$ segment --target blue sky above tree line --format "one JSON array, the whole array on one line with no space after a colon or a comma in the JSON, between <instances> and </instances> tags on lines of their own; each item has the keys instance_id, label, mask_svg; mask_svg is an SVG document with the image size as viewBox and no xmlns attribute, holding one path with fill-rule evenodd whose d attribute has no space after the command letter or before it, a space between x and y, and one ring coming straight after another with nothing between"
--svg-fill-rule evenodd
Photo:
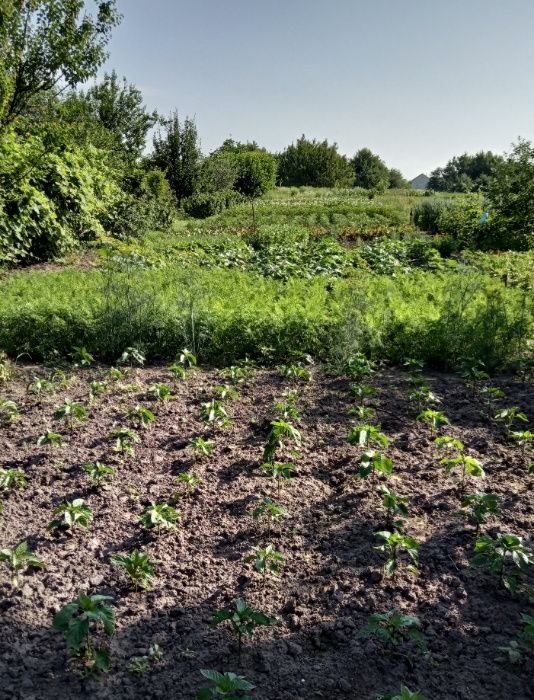
<instances>
[{"instance_id":1,"label":"blue sky above tree line","mask_svg":"<svg viewBox=\"0 0 534 700\"><path fill-rule=\"evenodd\" d=\"M366 145L410 178L444 164L452 155L480 150L506 151L518 136L534 140L534 93L532 82L534 63L534 1L521 0L322 0L117 0L125 19L114 33L105 70L112 68L142 89L147 105L165 114L176 108L182 116L195 116L204 152L212 151L228 136L241 141L252 140L277 152L304 133L308 137L338 142L340 152L350 155Z\"/></svg>"}]
</instances>

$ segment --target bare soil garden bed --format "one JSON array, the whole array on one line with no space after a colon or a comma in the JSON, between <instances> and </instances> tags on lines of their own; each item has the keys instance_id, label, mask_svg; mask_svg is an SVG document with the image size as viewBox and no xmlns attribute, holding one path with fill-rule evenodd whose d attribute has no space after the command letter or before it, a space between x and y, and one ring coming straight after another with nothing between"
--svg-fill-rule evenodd
<instances>
[{"instance_id":1,"label":"bare soil garden bed","mask_svg":"<svg viewBox=\"0 0 534 700\"><path fill-rule=\"evenodd\" d=\"M446 477L428 428L416 422L406 372L384 368L369 381L378 391L377 419L391 444L382 450L394 461L393 476L385 483L410 499L405 531L420 541L419 574L402 565L394 577L382 577L385 555L376 549L375 532L386 529L384 510L371 479L354 479L362 450L345 441L354 419L346 413L353 403L348 380L314 370L311 382L297 386L302 443L294 477L279 497L289 516L269 532L249 514L265 495L277 500L275 485L259 469L274 406L290 383L276 370L255 370L248 381L237 386L239 398L226 404L232 423L214 433L199 419L200 404L213 398L213 388L226 382L217 370L192 370L186 380L174 383L166 367L133 368L123 382L109 382L109 393L89 405L88 382L107 378L108 367L71 370L70 384L36 397L25 388L34 376L45 376L42 366L22 366L0 391L0 397L16 401L20 419L0 429L0 467L23 469L29 481L26 488L4 496L0 525L0 549L26 540L47 569L24 572L16 589L7 565L0 563L0 698L34 700L89 698L192 698L206 684L199 669L230 670L245 676L256 686L252 698L277 700L350 698L364 700L399 691L401 682L432 700L517 700L533 697L533 655L515 666L507 662L498 648L518 637L521 613L532 613L532 572L525 577L514 595L499 589L496 578L481 568L470 566L476 529L459 510L458 487L452 475ZM482 533L511 532L532 549L534 514L532 480L520 450L506 439L502 426L480 416L481 404L461 377L425 372L425 378L442 401L439 408L451 421L442 432L463 440L467 453L481 462L487 476L467 488L498 494L502 513L482 524ZM98 681L82 680L70 670L63 635L52 629L52 618L81 591L112 596L118 626L110 644L111 670ZM395 609L419 618L429 654L412 645L408 655L356 635L371 614ZM238 597L278 620L276 626L260 628L246 641L240 662L229 626L209 627L211 615ZM175 477L186 470L201 478L200 487L175 505L183 514L176 530L156 535L138 522L144 507L170 499L177 489ZM149 429L140 429L134 456L119 456L107 436L116 425L127 425L124 415L129 406L147 405L157 418ZM160 562L151 591L133 591L125 574L109 558L138 548ZM95 514L91 526L67 532L46 530L54 508L63 501L82 497ZM255 547L272 543L286 558L279 576L263 579L245 559ZM532 386L507 377L491 381L507 394L501 405L519 406L530 419L534 414ZM71 430L51 418L67 396L88 406L88 420ZM82 466L95 460L117 467L112 485L94 488ZM145 655L152 644L160 644L164 658L141 676L127 670L132 657ZM215 440L214 455L197 462L187 444L198 435ZM66 442L61 450L35 444L48 428L64 434ZM146 389L153 382L166 382L174 391L167 401L148 398Z\"/></svg>"}]
</instances>

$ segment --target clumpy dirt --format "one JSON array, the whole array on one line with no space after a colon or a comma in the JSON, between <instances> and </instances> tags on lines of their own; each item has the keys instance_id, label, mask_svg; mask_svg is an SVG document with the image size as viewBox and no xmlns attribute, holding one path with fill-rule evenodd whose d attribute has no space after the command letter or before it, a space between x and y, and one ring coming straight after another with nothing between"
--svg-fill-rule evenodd
<instances>
[{"instance_id":1,"label":"clumpy dirt","mask_svg":"<svg viewBox=\"0 0 534 700\"><path fill-rule=\"evenodd\" d=\"M514 597L499 590L492 575L467 564L473 550L474 528L459 512L458 490L454 478L443 475L429 431L416 422L406 372L383 368L370 380L378 391L377 419L392 442L385 451L395 463L390 485L410 500L406 532L421 541L419 575L402 567L394 578L381 579L384 555L375 549L374 532L386 527L380 499L370 482L353 479L361 451L344 440L353 421L346 413L352 402L348 379L331 377L316 368L311 383L298 386L302 447L295 477L280 496L289 515L280 532L275 528L270 534L249 515L264 495L277 499L274 485L258 470L274 404L289 386L276 370L256 370L250 380L239 386L239 399L228 404L232 425L213 434L200 421L199 407L224 380L216 370L194 371L186 381L173 384L173 398L161 403L150 399L145 392L151 382L173 382L165 367L133 369L123 383L111 383L108 395L89 406L88 381L107 377L105 367L70 370L70 384L40 398L27 393L26 386L33 376L45 376L44 367L17 367L15 379L0 388L0 397L16 400L21 414L19 421L0 429L0 467L24 469L29 479L27 488L4 497L0 525L0 547L11 547L26 539L48 568L24 573L16 590L6 564L0 565L0 698L32 700L91 698L192 698L206 685L199 671L207 668L240 673L256 685L253 698L282 700L347 698L370 700L406 685L431 700L517 700L533 697L534 656L515 666L504 661L498 649L518 636L522 611L532 614L532 574L525 578ZM500 531L518 534L530 548L534 515L531 480L521 453L507 442L501 426L480 417L481 405L458 376L425 374L451 423L446 432L464 441L469 454L482 462L487 478L470 489L492 491L501 498L501 515L482 526L490 535ZM54 614L81 591L112 595L118 626L111 643L112 669L99 682L83 680L69 671L63 636L50 628ZM430 656L410 645L411 658L356 636L370 614L394 609L420 617ZM179 502L183 520L175 532L158 535L144 529L137 519L148 503L168 500L176 489L175 477L186 470L203 479L198 491ZM209 627L211 615L237 597L279 620L275 627L258 629L246 644L240 664L229 626ZM124 424L127 407L145 404L157 415L154 427L143 431L134 457L121 459L106 436L115 425ZM124 572L110 562L111 555L142 549L160 562L152 590L133 592ZM78 497L84 498L95 514L91 526L66 535L45 530L58 503ZM261 577L245 559L255 546L271 543L286 557L280 576L262 586ZM506 377L493 380L507 394L501 405L516 405L534 417L533 387ZM88 405L88 421L71 431L52 419L53 409L68 397ZM108 488L94 489L81 465L98 460L117 466L117 477ZM156 642L163 649L163 660L143 675L133 675L127 668L132 657L144 655ZM215 439L213 456L195 464L187 444L199 435ZM35 444L49 427L66 436L67 446L56 451Z\"/></svg>"}]
</instances>

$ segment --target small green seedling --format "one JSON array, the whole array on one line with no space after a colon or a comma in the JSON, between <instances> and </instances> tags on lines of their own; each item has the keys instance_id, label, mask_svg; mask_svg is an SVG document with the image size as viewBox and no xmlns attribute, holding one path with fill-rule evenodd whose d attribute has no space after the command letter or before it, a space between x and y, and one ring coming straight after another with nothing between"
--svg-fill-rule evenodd
<instances>
[{"instance_id":1,"label":"small green seedling","mask_svg":"<svg viewBox=\"0 0 534 700\"><path fill-rule=\"evenodd\" d=\"M523 431L511 431L508 436L519 446L524 454L526 454L528 448L533 444L534 438L534 433L529 430Z\"/></svg>"},{"instance_id":2,"label":"small green seedling","mask_svg":"<svg viewBox=\"0 0 534 700\"><path fill-rule=\"evenodd\" d=\"M368 477L370 474L374 482L376 479L376 475L379 474L388 477L393 473L393 463L391 459L384 456L380 453L372 450L362 454L360 462L360 467L355 477L362 479Z\"/></svg>"},{"instance_id":3,"label":"small green seedling","mask_svg":"<svg viewBox=\"0 0 534 700\"><path fill-rule=\"evenodd\" d=\"M200 461L204 458L212 455L214 448L214 442L210 440L206 440L201 437L197 437L191 440L191 442L186 446L193 451L196 459Z\"/></svg>"},{"instance_id":4,"label":"small green seedling","mask_svg":"<svg viewBox=\"0 0 534 700\"><path fill-rule=\"evenodd\" d=\"M94 677L109 670L110 660L107 649L95 646L93 636L102 627L105 634L110 638L115 632L115 617L113 609L106 603L113 599L109 596L98 595L88 596L80 591L77 600L64 606L55 616L53 622L54 629L65 633L69 655L82 658L81 675L90 677Z\"/></svg>"},{"instance_id":5,"label":"small green seedling","mask_svg":"<svg viewBox=\"0 0 534 700\"><path fill-rule=\"evenodd\" d=\"M239 392L233 387L229 385L225 384L226 385L216 386L213 391L218 395L220 401L236 401L239 397Z\"/></svg>"},{"instance_id":6,"label":"small green seedling","mask_svg":"<svg viewBox=\"0 0 534 700\"><path fill-rule=\"evenodd\" d=\"M49 446L52 448L62 448L64 445L64 441L63 436L54 432L47 430L46 434L40 436L37 441L37 446Z\"/></svg>"},{"instance_id":7,"label":"small green seedling","mask_svg":"<svg viewBox=\"0 0 534 700\"><path fill-rule=\"evenodd\" d=\"M410 690L406 685L401 684L400 689L400 693L396 694L387 694L377 699L378 700L425 700L424 696L418 691L414 692Z\"/></svg>"},{"instance_id":8,"label":"small green seedling","mask_svg":"<svg viewBox=\"0 0 534 700\"><path fill-rule=\"evenodd\" d=\"M126 376L124 372L117 368L113 367L111 367L108 373L109 376L112 381L119 382L124 380Z\"/></svg>"},{"instance_id":9,"label":"small green seedling","mask_svg":"<svg viewBox=\"0 0 534 700\"><path fill-rule=\"evenodd\" d=\"M366 399L376 397L377 393L376 389L366 384L358 383L350 383L349 388L355 399L360 405L364 404Z\"/></svg>"},{"instance_id":10,"label":"small green seedling","mask_svg":"<svg viewBox=\"0 0 534 700\"><path fill-rule=\"evenodd\" d=\"M221 375L226 378L230 379L233 384L237 384L245 382L250 376L252 372L253 366L252 364L245 364L241 365L233 365L225 369L221 370Z\"/></svg>"},{"instance_id":11,"label":"small green seedling","mask_svg":"<svg viewBox=\"0 0 534 700\"><path fill-rule=\"evenodd\" d=\"M252 555L246 556L244 562L254 562L254 569L262 574L263 582L263 587L265 587L267 574L274 576L279 575L284 562L284 557L282 553L274 549L273 545L267 545L267 548L255 547Z\"/></svg>"},{"instance_id":12,"label":"small green seedling","mask_svg":"<svg viewBox=\"0 0 534 700\"><path fill-rule=\"evenodd\" d=\"M376 415L376 411L374 408L362 405L358 405L347 410L347 415L356 417L360 421L370 420L374 419Z\"/></svg>"},{"instance_id":13,"label":"small green seedling","mask_svg":"<svg viewBox=\"0 0 534 700\"><path fill-rule=\"evenodd\" d=\"M163 402L168 399L172 392L170 388L167 384L163 383L153 383L148 387L147 394L157 400Z\"/></svg>"},{"instance_id":14,"label":"small green seedling","mask_svg":"<svg viewBox=\"0 0 534 700\"><path fill-rule=\"evenodd\" d=\"M175 380L182 380L186 379L187 375L187 369L181 365L174 363L169 366L168 370L172 375Z\"/></svg>"},{"instance_id":15,"label":"small green seedling","mask_svg":"<svg viewBox=\"0 0 534 700\"><path fill-rule=\"evenodd\" d=\"M290 463L266 463L261 465L261 468L265 476L275 481L277 486L277 497L280 498L281 490L283 486L289 484L296 469L294 465Z\"/></svg>"},{"instance_id":16,"label":"small green seedling","mask_svg":"<svg viewBox=\"0 0 534 700\"><path fill-rule=\"evenodd\" d=\"M389 527L393 529L402 529L404 522L402 519L408 516L408 498L399 495L393 490L388 488L384 485L378 485L378 492L382 497L382 502L383 506L386 511L387 522Z\"/></svg>"},{"instance_id":17,"label":"small green seedling","mask_svg":"<svg viewBox=\"0 0 534 700\"><path fill-rule=\"evenodd\" d=\"M251 511L252 518L256 520L266 520L268 525L268 533L270 533L271 527L274 524L279 524L287 515L286 509L281 505L268 498L264 497L260 504Z\"/></svg>"},{"instance_id":18,"label":"small green seedling","mask_svg":"<svg viewBox=\"0 0 534 700\"><path fill-rule=\"evenodd\" d=\"M65 419L69 428L73 428L87 419L87 412L85 407L82 403L73 401L65 398L64 405L57 408L54 413L54 419L58 420Z\"/></svg>"},{"instance_id":19,"label":"small green seedling","mask_svg":"<svg viewBox=\"0 0 534 700\"><path fill-rule=\"evenodd\" d=\"M132 421L136 425L140 427L147 428L155 421L155 416L153 412L149 409L144 406L137 406L128 408L125 418Z\"/></svg>"},{"instance_id":20,"label":"small green seedling","mask_svg":"<svg viewBox=\"0 0 534 700\"><path fill-rule=\"evenodd\" d=\"M4 352L0 352L0 383L7 383L11 379L12 375L12 370L11 363L8 357Z\"/></svg>"},{"instance_id":21,"label":"small green seedling","mask_svg":"<svg viewBox=\"0 0 534 700\"><path fill-rule=\"evenodd\" d=\"M277 451L283 448L287 441L291 441L298 450L301 444L301 435L298 429L294 427L290 421L279 419L271 422L271 429L267 437L266 445L264 449L263 458L263 462L271 462Z\"/></svg>"},{"instance_id":22,"label":"small green seedling","mask_svg":"<svg viewBox=\"0 0 534 700\"><path fill-rule=\"evenodd\" d=\"M421 648L426 649L427 645L420 630L421 623L418 617L410 615L404 615L395 610L384 613L377 613L370 616L366 625L357 632L357 638L361 639L365 639L373 637L385 645L397 646L401 646L412 640Z\"/></svg>"},{"instance_id":23,"label":"small green seedling","mask_svg":"<svg viewBox=\"0 0 534 700\"><path fill-rule=\"evenodd\" d=\"M27 484L27 477L24 471L16 468L8 469L0 468L0 492L6 492L16 490L21 490L25 488Z\"/></svg>"},{"instance_id":24,"label":"small green seedling","mask_svg":"<svg viewBox=\"0 0 534 700\"><path fill-rule=\"evenodd\" d=\"M117 555L111 557L111 562L116 565L124 569L130 578L136 592L139 588L150 589L155 572L156 567L160 562L151 559L147 553L134 550L128 555Z\"/></svg>"},{"instance_id":25,"label":"small green seedling","mask_svg":"<svg viewBox=\"0 0 534 700\"><path fill-rule=\"evenodd\" d=\"M515 592L521 575L525 572L529 565L534 563L533 555L522 545L522 538L508 533L500 533L494 538L486 534L475 541L475 553L470 563L475 566L484 566L490 573L499 576L499 586L504 588L511 593Z\"/></svg>"},{"instance_id":26,"label":"small green seedling","mask_svg":"<svg viewBox=\"0 0 534 700\"><path fill-rule=\"evenodd\" d=\"M0 400L0 425L8 425L13 423L20 417L20 413L17 405L14 401L10 400Z\"/></svg>"},{"instance_id":27,"label":"small green seedling","mask_svg":"<svg viewBox=\"0 0 534 700\"><path fill-rule=\"evenodd\" d=\"M51 521L47 528L49 530L63 526L70 530L77 526L82 527L88 527L93 518L92 510L86 505L84 499L78 498L70 502L66 500L53 510L53 515L62 516Z\"/></svg>"},{"instance_id":28,"label":"small green seedling","mask_svg":"<svg viewBox=\"0 0 534 700\"><path fill-rule=\"evenodd\" d=\"M525 423L529 422L527 416L523 413L519 407L515 406L503 409L497 412L494 417L495 420L504 423L505 428L507 435L510 435L513 424L518 421Z\"/></svg>"},{"instance_id":29,"label":"small green seedling","mask_svg":"<svg viewBox=\"0 0 534 700\"><path fill-rule=\"evenodd\" d=\"M181 365L186 368L192 368L197 366L197 357L190 351L185 347L181 352L176 355L176 361Z\"/></svg>"},{"instance_id":30,"label":"small green seedling","mask_svg":"<svg viewBox=\"0 0 534 700\"><path fill-rule=\"evenodd\" d=\"M224 698L227 700L251 700L251 696L244 694L256 687L244 677L231 672L226 672L222 674L214 670L208 669L202 669L200 672L204 678L212 682L212 687L202 689L197 693L196 700L208 700L211 698Z\"/></svg>"},{"instance_id":31,"label":"small green seedling","mask_svg":"<svg viewBox=\"0 0 534 700\"><path fill-rule=\"evenodd\" d=\"M464 444L460 440L455 438L451 436L440 436L435 438L434 443L439 448L444 450L450 453L459 453L463 452L464 448Z\"/></svg>"},{"instance_id":32,"label":"small green seedling","mask_svg":"<svg viewBox=\"0 0 534 700\"><path fill-rule=\"evenodd\" d=\"M431 391L431 387L427 385L422 385L409 394L409 401L415 405L419 413L420 413L429 408L429 406L441 403L441 400L438 395Z\"/></svg>"},{"instance_id":33,"label":"small green seedling","mask_svg":"<svg viewBox=\"0 0 534 700\"><path fill-rule=\"evenodd\" d=\"M389 440L385 434L380 431L380 426L366 425L357 425L352 427L346 439L349 444L364 447L368 447L372 444L387 446L389 445Z\"/></svg>"},{"instance_id":34,"label":"small green seedling","mask_svg":"<svg viewBox=\"0 0 534 700\"><path fill-rule=\"evenodd\" d=\"M54 383L44 378L34 377L32 381L27 385L27 390L29 394L40 395L47 393L51 393L55 391L55 387Z\"/></svg>"},{"instance_id":35,"label":"small green seedling","mask_svg":"<svg viewBox=\"0 0 534 700\"><path fill-rule=\"evenodd\" d=\"M30 551L28 543L24 541L12 549L8 548L0 549L0 562L6 561L11 566L14 575L12 581L14 587L18 587L19 583L19 578L21 571L30 568L36 568L43 569L47 567L41 560Z\"/></svg>"},{"instance_id":36,"label":"small green seedling","mask_svg":"<svg viewBox=\"0 0 534 700\"><path fill-rule=\"evenodd\" d=\"M222 402L213 398L211 401L202 403L200 414L201 418L205 423L213 425L215 427L219 427L224 428L230 424L228 414Z\"/></svg>"},{"instance_id":37,"label":"small green seedling","mask_svg":"<svg viewBox=\"0 0 534 700\"><path fill-rule=\"evenodd\" d=\"M282 365L278 368L281 374L284 378L288 379L292 382L309 382L311 379L311 374L309 370L308 370L299 363L287 363L289 364Z\"/></svg>"},{"instance_id":38,"label":"small green seedling","mask_svg":"<svg viewBox=\"0 0 534 700\"><path fill-rule=\"evenodd\" d=\"M105 395L108 389L108 381L92 381L89 385L89 398L91 402L100 397Z\"/></svg>"},{"instance_id":39,"label":"small green seedling","mask_svg":"<svg viewBox=\"0 0 534 700\"><path fill-rule=\"evenodd\" d=\"M118 364L133 366L133 365L137 365L142 367L145 364L146 358L145 354L139 349L134 347L128 347L122 354L118 361Z\"/></svg>"},{"instance_id":40,"label":"small green seedling","mask_svg":"<svg viewBox=\"0 0 534 700\"><path fill-rule=\"evenodd\" d=\"M237 637L238 645L238 656L240 662L241 656L243 638L248 635L252 635L256 627L261 626L269 626L277 624L277 620L262 613L247 605L245 601L241 599L235 599L232 603L230 607L217 611L212 617L210 625L213 628L226 621L230 622L233 631Z\"/></svg>"},{"instance_id":41,"label":"small green seedling","mask_svg":"<svg viewBox=\"0 0 534 700\"><path fill-rule=\"evenodd\" d=\"M139 675L146 673L159 663L163 658L163 651L157 643L149 647L148 654L144 656L132 658L128 666L128 671Z\"/></svg>"},{"instance_id":42,"label":"small green seedling","mask_svg":"<svg viewBox=\"0 0 534 700\"><path fill-rule=\"evenodd\" d=\"M492 386L484 386L480 392L480 397L484 403L480 413L482 417L489 419L493 418L497 411L496 406L498 401L505 398L505 393L499 388Z\"/></svg>"},{"instance_id":43,"label":"small green seedling","mask_svg":"<svg viewBox=\"0 0 534 700\"><path fill-rule=\"evenodd\" d=\"M374 548L383 552L389 557L383 567L384 576L389 576L395 573L398 569L400 554L404 551L412 563L408 567L409 571L416 572L419 562L419 542L414 538L397 532L383 531L375 532L375 537L383 542Z\"/></svg>"},{"instance_id":44,"label":"small green seedling","mask_svg":"<svg viewBox=\"0 0 534 700\"><path fill-rule=\"evenodd\" d=\"M77 366L83 366L81 367L90 366L94 362L94 358L92 354L88 352L84 346L74 346L71 354Z\"/></svg>"},{"instance_id":45,"label":"small green seedling","mask_svg":"<svg viewBox=\"0 0 534 700\"><path fill-rule=\"evenodd\" d=\"M272 408L272 412L276 417L285 421L292 419L298 420L300 417L300 412L297 406L297 394L293 391L289 391L284 394L284 400L277 402Z\"/></svg>"},{"instance_id":46,"label":"small green seedling","mask_svg":"<svg viewBox=\"0 0 534 700\"><path fill-rule=\"evenodd\" d=\"M445 458L440 461L447 475L456 470L459 469L461 473L459 484L461 494L465 491L468 477L483 478L485 477L485 473L479 461L462 453L453 458Z\"/></svg>"},{"instance_id":47,"label":"small green seedling","mask_svg":"<svg viewBox=\"0 0 534 700\"><path fill-rule=\"evenodd\" d=\"M114 451L130 455L135 455L134 444L139 442L140 440L139 436L136 431L125 427L119 427L108 434L108 439L115 440Z\"/></svg>"},{"instance_id":48,"label":"small green seedling","mask_svg":"<svg viewBox=\"0 0 534 700\"><path fill-rule=\"evenodd\" d=\"M411 373L421 373L424 368L424 361L414 358L406 358L403 363L403 366L407 368Z\"/></svg>"},{"instance_id":49,"label":"small green seedling","mask_svg":"<svg viewBox=\"0 0 534 700\"><path fill-rule=\"evenodd\" d=\"M109 484L112 482L116 474L116 470L115 468L97 461L97 462L84 464L83 469L88 475L91 481L94 485Z\"/></svg>"},{"instance_id":50,"label":"small green seedling","mask_svg":"<svg viewBox=\"0 0 534 700\"><path fill-rule=\"evenodd\" d=\"M489 493L478 492L464 496L461 503L461 507L464 512L474 522L476 527L475 536L478 537L481 525L484 521L487 515L499 515L499 499L497 495Z\"/></svg>"},{"instance_id":51,"label":"small green seedling","mask_svg":"<svg viewBox=\"0 0 534 700\"><path fill-rule=\"evenodd\" d=\"M448 418L442 413L438 411L430 409L426 409L417 415L416 420L425 423L430 429L431 435L433 435L443 426L449 424Z\"/></svg>"},{"instance_id":52,"label":"small green seedling","mask_svg":"<svg viewBox=\"0 0 534 700\"><path fill-rule=\"evenodd\" d=\"M506 646L497 647L499 650L505 652L510 663L517 664L523 661L525 654L534 651L534 617L525 613L521 614L522 629L517 640L513 640Z\"/></svg>"},{"instance_id":53,"label":"small green seedling","mask_svg":"<svg viewBox=\"0 0 534 700\"><path fill-rule=\"evenodd\" d=\"M176 528L176 523L181 517L181 513L167 503L153 504L146 508L140 517L139 522L148 529L156 528L159 534L161 529L172 530Z\"/></svg>"},{"instance_id":54,"label":"small green seedling","mask_svg":"<svg viewBox=\"0 0 534 700\"><path fill-rule=\"evenodd\" d=\"M363 353L358 352L346 362L344 369L346 374L353 380L358 381L371 376L375 370L372 362L366 358Z\"/></svg>"},{"instance_id":55,"label":"small green seedling","mask_svg":"<svg viewBox=\"0 0 534 700\"><path fill-rule=\"evenodd\" d=\"M185 472L183 472L176 477L177 484L183 487L183 490L174 494L173 499L176 500L185 496L190 495L196 491L202 482L202 480L196 475Z\"/></svg>"}]
</instances>

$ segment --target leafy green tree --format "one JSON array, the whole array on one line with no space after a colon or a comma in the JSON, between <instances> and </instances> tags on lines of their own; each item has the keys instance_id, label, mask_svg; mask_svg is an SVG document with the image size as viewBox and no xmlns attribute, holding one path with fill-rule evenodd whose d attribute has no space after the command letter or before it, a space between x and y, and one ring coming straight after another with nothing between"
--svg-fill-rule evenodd
<instances>
[{"instance_id":1,"label":"leafy green tree","mask_svg":"<svg viewBox=\"0 0 534 700\"><path fill-rule=\"evenodd\" d=\"M500 244L503 248L526 249L533 246L534 232L534 147L531 142L519 140L505 160L496 166L494 176L488 191L488 196L491 206L491 218L490 223L491 233L494 243Z\"/></svg>"},{"instance_id":2,"label":"leafy green tree","mask_svg":"<svg viewBox=\"0 0 534 700\"><path fill-rule=\"evenodd\" d=\"M246 197L252 199L259 197L275 187L277 167L276 166L276 159L271 154L258 150L239 153L234 156L237 167L237 177L234 186L235 189Z\"/></svg>"},{"instance_id":3,"label":"leafy green tree","mask_svg":"<svg viewBox=\"0 0 534 700\"><path fill-rule=\"evenodd\" d=\"M388 187L391 189L405 189L410 187L409 183L403 176L400 170L394 168L389 170L389 178Z\"/></svg>"},{"instance_id":4,"label":"leafy green tree","mask_svg":"<svg viewBox=\"0 0 534 700\"><path fill-rule=\"evenodd\" d=\"M279 179L280 184L290 186L341 187L350 187L353 183L353 175L346 157L338 153L337 144L329 144L327 140L320 142L315 140L309 141L303 134L295 144L291 144L280 154L278 167Z\"/></svg>"},{"instance_id":5,"label":"leafy green tree","mask_svg":"<svg viewBox=\"0 0 534 700\"><path fill-rule=\"evenodd\" d=\"M498 165L502 163L503 158L489 151L482 151L474 155L464 154L454 157L442 168L437 168L431 173L428 188L436 191L455 192L471 192L486 189Z\"/></svg>"},{"instance_id":6,"label":"leafy green tree","mask_svg":"<svg viewBox=\"0 0 534 700\"><path fill-rule=\"evenodd\" d=\"M356 153L351 162L354 173L354 184L359 187L381 191L385 190L389 186L390 178L390 172L385 164L380 157L367 148L362 148Z\"/></svg>"},{"instance_id":7,"label":"leafy green tree","mask_svg":"<svg viewBox=\"0 0 534 700\"><path fill-rule=\"evenodd\" d=\"M100 0L96 3L97 11L95 16L85 12L85 0L2 0L0 10L0 128L4 129L26 111L33 98L45 92L76 85L95 75L107 56L105 49L113 27L119 22L114 0Z\"/></svg>"},{"instance_id":8,"label":"leafy green tree","mask_svg":"<svg viewBox=\"0 0 534 700\"><path fill-rule=\"evenodd\" d=\"M179 206L181 206L183 199L194 194L196 189L201 161L201 156L196 125L193 119L186 117L182 124L176 110L169 118L163 121L163 134L160 130L154 138L154 151L150 159L153 165L165 173Z\"/></svg>"},{"instance_id":9,"label":"leafy green tree","mask_svg":"<svg viewBox=\"0 0 534 700\"><path fill-rule=\"evenodd\" d=\"M132 84L128 84L125 77L120 81L116 72L112 70L111 74L106 73L102 82L90 88L83 97L87 102L91 113L112 135L116 144L129 156L136 158L140 156L145 146L146 136L157 120L157 112L148 112L144 104L141 91Z\"/></svg>"}]
</instances>

